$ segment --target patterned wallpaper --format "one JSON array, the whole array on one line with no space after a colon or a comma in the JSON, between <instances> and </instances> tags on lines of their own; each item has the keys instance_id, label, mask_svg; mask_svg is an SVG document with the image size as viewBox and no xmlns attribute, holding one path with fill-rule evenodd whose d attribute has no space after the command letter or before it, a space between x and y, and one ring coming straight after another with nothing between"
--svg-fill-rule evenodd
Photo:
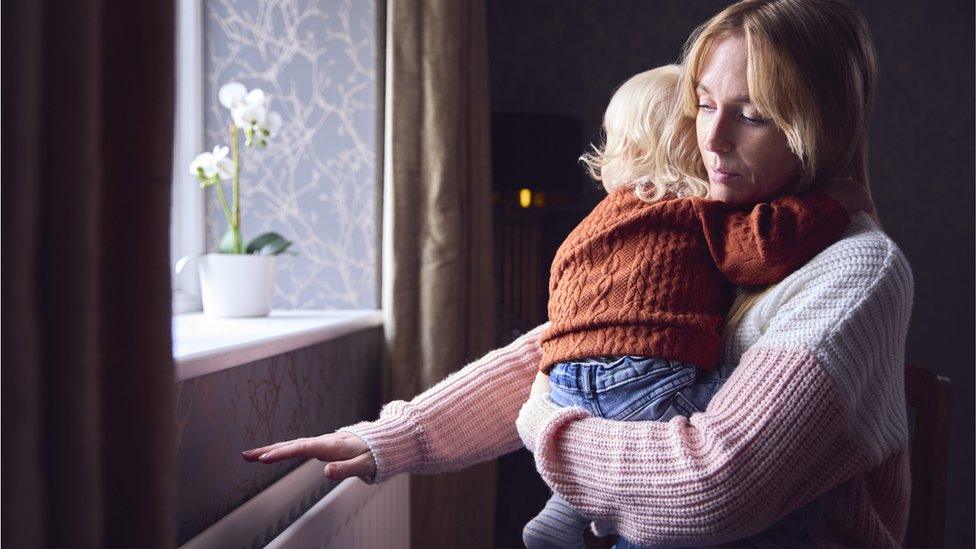
<instances>
[{"instance_id":1,"label":"patterned wallpaper","mask_svg":"<svg viewBox=\"0 0 976 549\"><path fill-rule=\"evenodd\" d=\"M373 0L205 0L205 150L217 144L229 145L230 112L217 101L217 90L228 81L239 81L249 89L262 88L270 99L269 109L283 116L282 132L264 148L245 148L241 138L241 181L242 225L245 241L266 230L275 230L291 240L297 256L279 255L274 308L376 308L376 160L375 156L376 74L375 10ZM207 250L214 250L227 225L213 193L207 193Z\"/></svg>"},{"instance_id":2,"label":"patterned wallpaper","mask_svg":"<svg viewBox=\"0 0 976 549\"><path fill-rule=\"evenodd\" d=\"M178 544L185 543L301 464L303 460L291 460L271 465L245 462L239 454L242 450L277 441L332 432L339 427L377 418L380 405L380 351L382 343L382 328L376 327L311 346L177 383L177 504Z\"/></svg>"}]
</instances>

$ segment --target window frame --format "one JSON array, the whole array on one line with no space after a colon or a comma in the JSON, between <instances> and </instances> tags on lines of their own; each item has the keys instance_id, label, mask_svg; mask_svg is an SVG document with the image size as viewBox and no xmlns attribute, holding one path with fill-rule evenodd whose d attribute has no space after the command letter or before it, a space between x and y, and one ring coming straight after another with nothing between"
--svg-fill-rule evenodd
<instances>
[{"instance_id":1,"label":"window frame","mask_svg":"<svg viewBox=\"0 0 976 549\"><path fill-rule=\"evenodd\" d=\"M204 4L196 0L178 0L176 4L175 77L175 104L170 233L170 265L173 296L173 315L202 310L196 262L190 261L182 273L176 273L175 265L180 258L205 253L205 196L196 180L187 169L193 158L204 150Z\"/></svg>"}]
</instances>

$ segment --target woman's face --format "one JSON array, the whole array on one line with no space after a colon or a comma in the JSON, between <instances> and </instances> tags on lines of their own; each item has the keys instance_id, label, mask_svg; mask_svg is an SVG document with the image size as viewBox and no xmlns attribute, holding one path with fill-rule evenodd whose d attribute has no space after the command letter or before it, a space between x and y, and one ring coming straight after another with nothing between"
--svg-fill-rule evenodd
<instances>
[{"instance_id":1,"label":"woman's face","mask_svg":"<svg viewBox=\"0 0 976 549\"><path fill-rule=\"evenodd\" d=\"M799 175L800 160L790 151L785 134L759 112L750 100L747 79L747 50L744 35L738 33L719 40L705 59L697 88L699 103L696 125L698 147L709 178L709 198L737 205L749 205L768 200L789 190Z\"/></svg>"}]
</instances>

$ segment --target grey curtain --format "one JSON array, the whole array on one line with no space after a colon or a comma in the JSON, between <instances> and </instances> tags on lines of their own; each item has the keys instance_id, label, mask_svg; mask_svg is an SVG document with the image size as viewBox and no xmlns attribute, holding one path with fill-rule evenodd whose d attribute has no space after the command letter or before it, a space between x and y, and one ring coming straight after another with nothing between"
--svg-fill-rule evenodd
<instances>
[{"instance_id":1,"label":"grey curtain","mask_svg":"<svg viewBox=\"0 0 976 549\"><path fill-rule=\"evenodd\" d=\"M173 501L174 427L168 255L170 178L173 130L173 2L12 0L3 3L2 287L3 547L173 547L175 540Z\"/></svg>"},{"instance_id":2,"label":"grey curtain","mask_svg":"<svg viewBox=\"0 0 976 549\"><path fill-rule=\"evenodd\" d=\"M489 112L485 7L481 1L427 0L387 0L386 134L384 144L384 197L383 306L386 311L387 363L385 397L408 399L489 350L494 340ZM412 547L485 548L493 546L495 482L494 461L454 474L412 477Z\"/></svg>"}]
</instances>

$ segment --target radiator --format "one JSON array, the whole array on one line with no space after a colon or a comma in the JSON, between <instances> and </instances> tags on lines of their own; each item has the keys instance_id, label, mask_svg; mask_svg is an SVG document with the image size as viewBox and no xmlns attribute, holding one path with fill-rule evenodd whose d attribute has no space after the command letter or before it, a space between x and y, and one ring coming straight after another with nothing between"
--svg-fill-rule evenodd
<instances>
[{"instance_id":1,"label":"radiator","mask_svg":"<svg viewBox=\"0 0 976 549\"><path fill-rule=\"evenodd\" d=\"M180 547L184 549L201 549L220 548L249 549L263 547L280 549L408 549L410 537L409 526L409 475L402 474L378 485L367 485L357 478L346 479L329 492L330 482L323 475L323 462L311 459Z\"/></svg>"}]
</instances>

